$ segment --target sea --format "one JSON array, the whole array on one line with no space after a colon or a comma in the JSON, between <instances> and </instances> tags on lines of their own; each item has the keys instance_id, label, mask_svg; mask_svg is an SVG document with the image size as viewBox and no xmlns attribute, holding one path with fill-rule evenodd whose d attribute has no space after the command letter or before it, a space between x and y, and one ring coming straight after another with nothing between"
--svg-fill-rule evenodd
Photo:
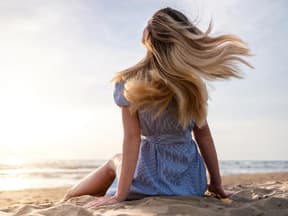
<instances>
[{"instance_id":1,"label":"sea","mask_svg":"<svg viewBox=\"0 0 288 216\"><path fill-rule=\"evenodd\" d=\"M51 160L27 162L15 163L0 162L0 191L4 191L39 188L45 188L64 187L73 185L87 175L101 166L106 160L101 159L97 160ZM288 172L288 161L268 161L234 160L219 160L221 175L230 175L248 173L279 172Z\"/></svg>"}]
</instances>

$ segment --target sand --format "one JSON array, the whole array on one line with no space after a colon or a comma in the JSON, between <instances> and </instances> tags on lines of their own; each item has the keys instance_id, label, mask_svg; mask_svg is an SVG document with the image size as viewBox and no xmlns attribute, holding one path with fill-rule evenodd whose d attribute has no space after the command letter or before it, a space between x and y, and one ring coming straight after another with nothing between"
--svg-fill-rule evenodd
<instances>
[{"instance_id":1,"label":"sand","mask_svg":"<svg viewBox=\"0 0 288 216\"><path fill-rule=\"evenodd\" d=\"M232 203L227 203L212 197L175 196L167 197L162 196L148 197L140 200L128 201L108 206L99 207L98 209L91 209L83 208L83 205L94 199L92 196L83 196L71 199L65 203L58 203L65 192L67 188L37 189L33 189L18 191L4 191L0 192L0 216L18 216L22 215L47 216L63 215L64 216L99 216L97 215L118 216L141 215L146 216L155 215L159 216L166 215L195 215L199 216L206 215L226 215L247 216L254 215L260 216L265 215L288 216L288 172L282 172L278 173L248 174L223 176L223 184L225 189L237 192L230 197Z\"/></svg>"}]
</instances>

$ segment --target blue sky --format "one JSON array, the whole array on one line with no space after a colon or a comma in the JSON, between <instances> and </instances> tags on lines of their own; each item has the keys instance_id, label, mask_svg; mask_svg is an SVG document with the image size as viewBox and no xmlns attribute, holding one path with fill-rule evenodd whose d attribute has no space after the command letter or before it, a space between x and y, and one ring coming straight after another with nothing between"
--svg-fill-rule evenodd
<instances>
[{"instance_id":1,"label":"blue sky","mask_svg":"<svg viewBox=\"0 0 288 216\"><path fill-rule=\"evenodd\" d=\"M255 68L242 67L245 78L241 80L233 79L226 81L209 82L208 87L210 94L208 120L220 159L250 159L271 160L275 159L288 160L287 152L288 106L287 96L288 88L286 84L288 80L287 68L288 32L287 19L288 1L249 0L223 0L219 1L207 0L149 1L73 0L41 0L11 0L9 1L0 1L0 159L20 158L27 159L51 159L108 158L121 151L122 139L122 130L120 109L113 103L113 85L110 80L116 72L134 64L146 53L140 42L143 28L151 15L160 8L170 6L182 11L192 19L200 18L199 27L206 30L209 19L213 17L214 27L213 34L232 33L246 40L255 56L247 59Z\"/></svg>"}]
</instances>

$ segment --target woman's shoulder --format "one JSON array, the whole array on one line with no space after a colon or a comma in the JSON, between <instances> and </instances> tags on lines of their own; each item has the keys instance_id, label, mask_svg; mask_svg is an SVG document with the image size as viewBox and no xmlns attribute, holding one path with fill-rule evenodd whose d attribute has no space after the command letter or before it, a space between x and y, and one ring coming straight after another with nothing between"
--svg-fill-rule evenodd
<instances>
[{"instance_id":1,"label":"woman's shoulder","mask_svg":"<svg viewBox=\"0 0 288 216\"><path fill-rule=\"evenodd\" d=\"M116 81L115 83L113 95L115 103L119 106L129 106L130 104L130 102L126 99L124 95L125 83L127 81L123 80L118 80L120 81Z\"/></svg>"}]
</instances>

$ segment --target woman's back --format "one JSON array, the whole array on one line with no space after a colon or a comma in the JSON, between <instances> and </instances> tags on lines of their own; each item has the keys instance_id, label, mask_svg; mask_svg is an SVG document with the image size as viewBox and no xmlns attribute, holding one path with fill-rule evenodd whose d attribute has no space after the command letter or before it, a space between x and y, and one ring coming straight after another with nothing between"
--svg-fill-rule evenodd
<instances>
[{"instance_id":1,"label":"woman's back","mask_svg":"<svg viewBox=\"0 0 288 216\"><path fill-rule=\"evenodd\" d=\"M139 110L137 111L141 132L141 139L140 150L135 172L128 197L132 199L140 195L196 195L203 196L207 185L206 178L206 172L204 164L193 139L191 132L194 126L194 121L192 120L188 127L184 129L177 123L177 107L172 99L167 108L159 117L155 118L151 112ZM123 95L125 82L122 81L115 84L114 99L116 104L120 106L130 106L130 104ZM111 195L115 193L113 185L107 193ZM117 177L113 183L117 186ZM120 170L117 172L119 177Z\"/></svg>"},{"instance_id":2,"label":"woman's back","mask_svg":"<svg viewBox=\"0 0 288 216\"><path fill-rule=\"evenodd\" d=\"M156 117L152 112L145 111L140 108L137 112L141 129L141 135L146 136L158 136L178 134L182 134L187 132L191 132L196 121L192 120L189 125L185 130L178 122L177 106L175 100L171 100L165 111L160 115ZM124 81L121 81L115 84L114 99L117 105L122 106L130 106L130 102L123 96L123 94L125 83ZM157 110L154 111L157 112Z\"/></svg>"}]
</instances>

